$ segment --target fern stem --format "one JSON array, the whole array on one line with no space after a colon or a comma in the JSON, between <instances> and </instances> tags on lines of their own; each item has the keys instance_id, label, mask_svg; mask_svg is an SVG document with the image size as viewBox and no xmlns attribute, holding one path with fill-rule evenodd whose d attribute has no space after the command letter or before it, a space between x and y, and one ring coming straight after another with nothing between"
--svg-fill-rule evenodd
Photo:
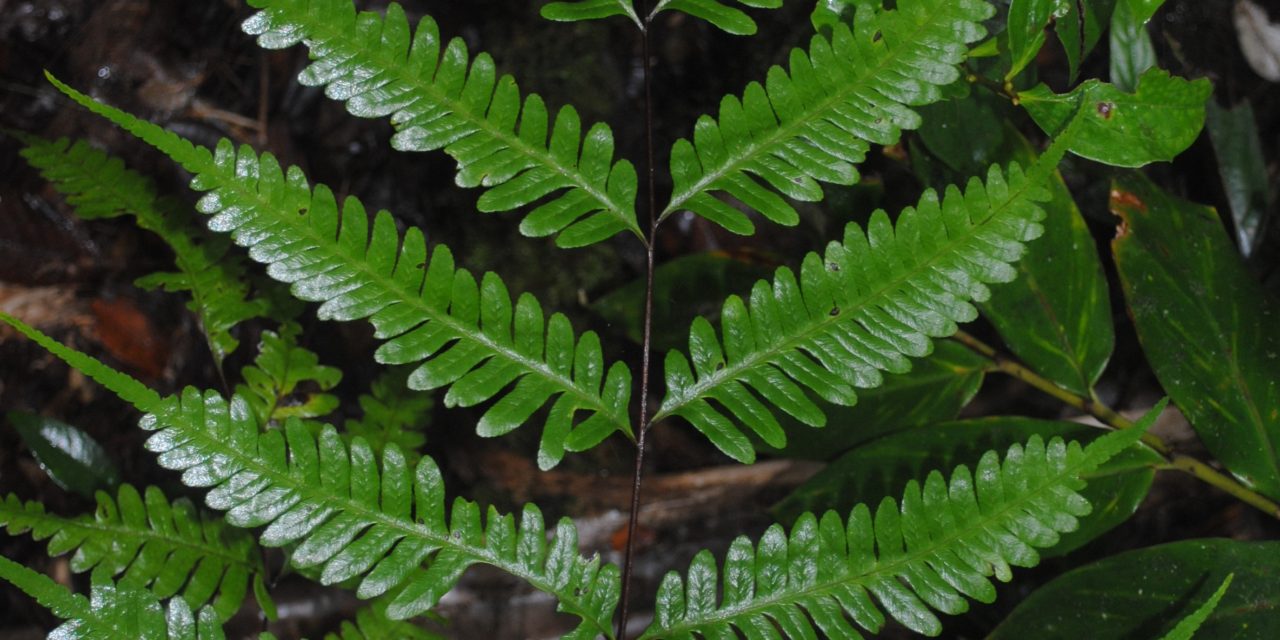
<instances>
[{"instance_id":1,"label":"fern stem","mask_svg":"<svg viewBox=\"0 0 1280 640\"><path fill-rule=\"evenodd\" d=\"M622 568L619 617L616 635L619 640L626 640L626 630L629 614L629 601L635 542L639 514L648 421L648 399L651 363L653 301L655 270L655 244L658 221L656 205L656 170L654 146L654 127L652 89L650 29L653 17L652 13L646 15L641 31L642 72L644 91L644 118L646 157L645 175L649 218L649 231L645 245L646 253L646 282L643 315L643 327L638 418L636 440L636 450L624 560ZM647 0L641 0L641 14L645 14Z\"/></svg>"},{"instance_id":2,"label":"fern stem","mask_svg":"<svg viewBox=\"0 0 1280 640\"><path fill-rule=\"evenodd\" d=\"M1129 429L1135 424L1100 401L1096 396L1084 397L1066 390L964 331L959 331L953 339L991 361L996 370L1016 378L1053 397L1096 418L1111 428L1118 429ZM1259 509L1271 517L1280 519L1280 505L1197 459L1181 454L1175 454L1167 443L1157 435L1148 432L1143 435L1143 442L1166 457L1170 461L1157 467L1162 470L1175 470L1187 473Z\"/></svg>"}]
</instances>

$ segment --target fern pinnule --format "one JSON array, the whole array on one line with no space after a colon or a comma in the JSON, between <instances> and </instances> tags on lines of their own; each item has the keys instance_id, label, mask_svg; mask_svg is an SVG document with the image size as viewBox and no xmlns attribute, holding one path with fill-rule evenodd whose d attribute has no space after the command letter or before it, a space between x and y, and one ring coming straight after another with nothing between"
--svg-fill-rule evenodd
<instances>
[{"instance_id":1,"label":"fern pinnule","mask_svg":"<svg viewBox=\"0 0 1280 640\"><path fill-rule=\"evenodd\" d=\"M312 189L297 166L284 171L271 153L261 155L223 139L214 154L154 125L86 97L51 77L52 82L77 102L158 148L195 175L191 188L206 192L197 209L211 216L209 229L230 235L256 261L267 264L270 277L290 285L296 298L321 303L317 313L321 319L348 321L366 318L374 325L376 337L385 341L375 356L383 364L420 364L409 377L409 387L420 390L450 387L444 399L446 406L471 406L501 396L476 425L481 436L500 436L524 424L542 406L551 403L537 456L544 469L558 464L566 450L588 449L616 431L632 434L627 408L631 390L630 370L618 361L605 370L599 337L590 331L576 339L568 319L558 312L546 320L539 302L525 293L514 304L502 279L489 272L478 282L467 270L456 268L452 252L442 244L429 251L422 231L412 227L402 235L390 213L380 210L371 223L360 200L348 197L340 208L331 190L321 184ZM579 411L588 415L575 425Z\"/></svg>"},{"instance_id":2,"label":"fern pinnule","mask_svg":"<svg viewBox=\"0 0 1280 640\"><path fill-rule=\"evenodd\" d=\"M359 117L389 117L397 131L391 144L401 151L443 150L458 162L457 185L486 188L478 203L482 212L510 211L545 199L520 224L521 233L534 237L556 234L559 246L575 247L593 244L626 230L645 241L634 214L638 175L629 160L614 161L614 143L610 127L596 123L583 136L581 118L570 105L561 109L550 126L547 106L536 93L521 98L519 87L510 76L497 77L494 60L484 52L473 57L459 37L444 44L435 21L428 15L412 31L403 9L396 2L389 5L384 16L371 12L357 13L350 0L251 0L250 5L262 10L243 23L245 32L258 37L259 46L275 50L302 42L310 49L313 63L298 76L302 85L326 87L328 97L346 102L349 112Z\"/></svg>"},{"instance_id":3,"label":"fern pinnule","mask_svg":"<svg viewBox=\"0 0 1280 640\"><path fill-rule=\"evenodd\" d=\"M1080 492L1089 473L1127 447L1135 445L1166 405L1163 401L1132 428L1102 436L1086 447L1055 438L1046 444L1038 435L1009 449L1002 461L995 451L986 452L972 473L961 464L948 480L935 470L921 484L913 480L906 485L901 504L888 497L874 511L863 503L854 508L845 521L832 510L819 518L808 512L798 519L789 536L779 524L768 529L756 546L744 535L733 542L724 561L721 594L717 604L718 571L710 552L702 551L693 561L685 578L674 572L667 575L659 590L655 620L640 639L681 638L777 638L775 627L791 638L861 638L856 626L874 634L884 626L886 614L917 633L938 635L942 627L933 610L953 615L967 611L969 598L987 604L997 597L990 576L1009 581L1012 566L1029 567L1039 563L1038 549L1050 547L1092 509Z\"/></svg>"},{"instance_id":4,"label":"fern pinnule","mask_svg":"<svg viewBox=\"0 0 1280 640\"><path fill-rule=\"evenodd\" d=\"M855 13L853 25L835 24L831 36L814 35L808 51L792 50L788 71L776 66L769 70L765 84L749 83L741 98L727 95L721 103L718 119L703 115L695 124L693 140L679 139L672 148L670 162L674 190L661 218L687 209L737 234L751 234L755 227L743 212L711 195L724 192L778 224L795 225L800 217L781 195L800 201L819 201L823 195L819 182L853 184L858 178L854 165L862 161L871 143L893 144L905 129L915 129L922 121L910 107L936 102L944 96L941 88L961 78L957 65L965 59L968 44L981 38L986 31L981 25L995 10L984 0L899 0L896 10L872 10L868 4Z\"/></svg>"},{"instance_id":5,"label":"fern pinnule","mask_svg":"<svg viewBox=\"0 0 1280 640\"><path fill-rule=\"evenodd\" d=\"M220 620L226 620L239 610L252 580L256 593L264 594L261 557L251 537L240 531L226 527L220 518L200 514L187 499L170 502L157 487L147 487L143 496L131 485L123 484L115 499L100 490L97 494L97 508L93 514L70 518L48 514L40 502L23 503L12 493L0 501L0 523L12 535L28 533L36 540L48 540L48 552L50 556L73 553L68 566L77 573L93 570L95 576L120 577L121 583L147 587L160 599L167 599L179 593L196 610L209 603Z\"/></svg>"},{"instance_id":6,"label":"fern pinnule","mask_svg":"<svg viewBox=\"0 0 1280 640\"><path fill-rule=\"evenodd\" d=\"M775 416L754 394L808 425L824 426L825 415L803 390L807 388L829 402L851 406L858 399L854 387L872 388L882 384L881 372L902 373L910 368L909 358L929 354L932 339L954 334L957 322L973 321L978 315L971 302L989 298L987 283L1007 282L1017 275L1010 265L1022 255L1025 243L1040 236L1043 211L1036 203L1048 198L1040 177L1062 156L1060 146L1044 156L1028 176L1016 163L1005 171L992 166L985 183L972 178L964 192L952 185L941 198L930 189L915 207L902 211L895 227L883 210L874 213L865 231L855 223L847 226L843 242L829 244L824 255L808 253L798 276L785 266L777 271L773 283L758 282L750 294L750 307L735 295L726 300L721 317L723 346L710 322L696 318L690 334L690 358L673 350L664 362L668 393L655 420L672 415L683 416L727 454L740 461L754 460L753 446L739 427L708 401L716 402L773 447L785 446L786 438Z\"/></svg>"}]
</instances>

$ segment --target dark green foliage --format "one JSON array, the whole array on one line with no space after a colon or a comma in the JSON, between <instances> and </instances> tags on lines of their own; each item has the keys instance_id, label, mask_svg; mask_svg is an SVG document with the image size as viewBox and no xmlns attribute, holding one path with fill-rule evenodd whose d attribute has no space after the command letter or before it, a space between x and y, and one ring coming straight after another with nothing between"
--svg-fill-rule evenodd
<instances>
[{"instance_id":1,"label":"dark green foliage","mask_svg":"<svg viewBox=\"0 0 1280 640\"><path fill-rule=\"evenodd\" d=\"M431 396L411 391L406 386L407 371L400 369L390 369L373 381L369 394L360 395L358 402L364 413L360 419L348 420L344 423L343 430L348 437L362 437L375 452L382 452L388 444L396 444L410 462L417 462L419 452L426 441L425 430L433 403Z\"/></svg>"},{"instance_id":2,"label":"dark green foliage","mask_svg":"<svg viewBox=\"0 0 1280 640\"><path fill-rule=\"evenodd\" d=\"M302 329L295 323L287 323L281 326L279 333L266 331L261 334L258 355L253 364L242 369L243 384L237 385L236 391L247 399L261 423L279 423L290 417L306 419L326 416L338 407L339 402L336 396L322 392L332 390L342 378L342 372L337 368L319 364L319 357L313 352L297 345L297 340Z\"/></svg>"}]
</instances>

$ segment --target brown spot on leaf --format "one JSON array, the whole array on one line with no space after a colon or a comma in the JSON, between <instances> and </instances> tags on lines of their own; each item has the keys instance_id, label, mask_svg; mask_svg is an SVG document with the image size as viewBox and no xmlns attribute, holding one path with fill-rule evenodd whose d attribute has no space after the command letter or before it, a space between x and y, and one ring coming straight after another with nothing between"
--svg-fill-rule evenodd
<instances>
[{"instance_id":1,"label":"brown spot on leaf","mask_svg":"<svg viewBox=\"0 0 1280 640\"><path fill-rule=\"evenodd\" d=\"M1108 102L1099 102L1096 107L1097 111L1103 118L1108 120L1112 117L1115 107L1114 103Z\"/></svg>"}]
</instances>

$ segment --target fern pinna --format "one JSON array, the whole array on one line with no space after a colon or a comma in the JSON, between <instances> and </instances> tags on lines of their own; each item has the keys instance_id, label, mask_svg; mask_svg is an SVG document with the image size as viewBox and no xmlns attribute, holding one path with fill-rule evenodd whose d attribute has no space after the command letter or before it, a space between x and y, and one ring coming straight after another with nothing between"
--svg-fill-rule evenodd
<instances>
[{"instance_id":1,"label":"fern pinna","mask_svg":"<svg viewBox=\"0 0 1280 640\"><path fill-rule=\"evenodd\" d=\"M200 514L186 498L170 502L158 487L147 487L142 496L132 485L122 484L115 499L100 490L97 494L97 510L91 515L67 518L47 513L40 502L23 502L11 493L0 502L0 523L13 535L28 533L36 540L48 540L48 553L52 556L74 552L69 564L73 572L93 571L95 576L120 577L121 583L147 587L158 597L165 600L179 593L195 611L209 603L219 620L226 620L239 609L251 583L265 609L271 608L264 586L264 570L259 552L251 537L206 514Z\"/></svg>"}]
</instances>

